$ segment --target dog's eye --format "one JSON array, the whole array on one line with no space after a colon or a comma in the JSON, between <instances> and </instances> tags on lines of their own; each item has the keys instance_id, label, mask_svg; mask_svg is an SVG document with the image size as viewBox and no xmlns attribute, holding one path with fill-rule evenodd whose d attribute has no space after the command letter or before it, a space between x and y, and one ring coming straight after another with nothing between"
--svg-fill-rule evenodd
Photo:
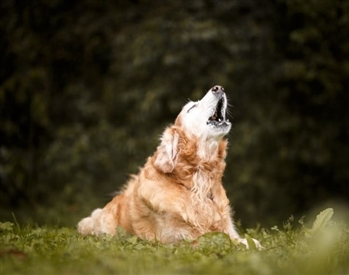
<instances>
[{"instance_id":1,"label":"dog's eye","mask_svg":"<svg viewBox=\"0 0 349 275\"><path fill-rule=\"evenodd\" d=\"M190 107L187 111L188 114L195 106L196 108L196 104L194 104L194 105Z\"/></svg>"}]
</instances>

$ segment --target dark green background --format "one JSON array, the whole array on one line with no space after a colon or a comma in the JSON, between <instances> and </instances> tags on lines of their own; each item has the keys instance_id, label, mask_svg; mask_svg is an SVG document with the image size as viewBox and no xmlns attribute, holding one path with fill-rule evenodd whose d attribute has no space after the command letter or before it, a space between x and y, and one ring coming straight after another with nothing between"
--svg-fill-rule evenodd
<instances>
[{"instance_id":1,"label":"dark green background","mask_svg":"<svg viewBox=\"0 0 349 275\"><path fill-rule=\"evenodd\" d=\"M153 153L164 128L171 123L188 99L199 100L208 89L217 84L224 86L231 104L229 117L233 124L232 130L228 137L230 142L224 184L236 212L235 216L245 225L271 225L285 220L292 214L301 216L311 209L325 205L343 204L349 197L348 187L349 177L349 93L349 1L333 0L216 1L210 0L176 1L100 1L42 0L29 1L1 0L0 5L0 196L0 220L12 219L12 212L19 221L33 220L40 223L74 224L95 207L102 206L127 179L129 173L136 173L148 155Z\"/></svg>"}]
</instances>

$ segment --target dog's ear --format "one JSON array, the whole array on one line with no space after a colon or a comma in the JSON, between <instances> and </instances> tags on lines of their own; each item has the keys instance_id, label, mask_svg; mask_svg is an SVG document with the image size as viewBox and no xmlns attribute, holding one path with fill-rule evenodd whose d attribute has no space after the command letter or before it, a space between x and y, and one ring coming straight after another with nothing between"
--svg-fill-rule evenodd
<instances>
[{"instance_id":1,"label":"dog's ear","mask_svg":"<svg viewBox=\"0 0 349 275\"><path fill-rule=\"evenodd\" d=\"M161 143L158 148L156 158L154 162L155 167L165 173L169 173L173 171L175 167L176 157L178 152L177 148L179 136L177 132L173 129L169 128L164 133L161 139Z\"/></svg>"}]
</instances>

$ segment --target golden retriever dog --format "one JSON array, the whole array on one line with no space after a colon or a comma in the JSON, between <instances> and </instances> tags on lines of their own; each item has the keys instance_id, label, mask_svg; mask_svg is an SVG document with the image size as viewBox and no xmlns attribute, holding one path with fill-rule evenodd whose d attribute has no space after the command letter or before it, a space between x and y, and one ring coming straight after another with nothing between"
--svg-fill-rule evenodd
<instances>
[{"instance_id":1,"label":"golden retriever dog","mask_svg":"<svg viewBox=\"0 0 349 275\"><path fill-rule=\"evenodd\" d=\"M166 129L162 135L161 142L154 154L148 158L144 166L137 175L133 176L118 195L113 198L103 209L95 209L90 216L81 220L78 225L78 231L84 235L91 234L98 235L103 233L114 235L117 227L121 227L130 233L147 240L157 240L163 243L173 243L183 240L194 240L207 232L225 232L236 243L243 243L248 248L246 239L241 238L235 229L227 196L222 184L222 177L226 165L225 161L227 145L227 141L224 137L231 130L231 124L226 117L227 107L227 99L222 86L213 86L201 100L187 103L177 117L174 124ZM261 247L258 241L254 240L257 248Z\"/></svg>"}]
</instances>

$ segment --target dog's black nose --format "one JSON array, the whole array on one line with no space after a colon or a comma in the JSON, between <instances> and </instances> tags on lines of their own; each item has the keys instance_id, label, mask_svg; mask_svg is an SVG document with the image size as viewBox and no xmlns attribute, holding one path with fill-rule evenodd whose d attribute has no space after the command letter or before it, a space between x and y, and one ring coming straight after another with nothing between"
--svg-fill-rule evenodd
<instances>
[{"instance_id":1,"label":"dog's black nose","mask_svg":"<svg viewBox=\"0 0 349 275\"><path fill-rule=\"evenodd\" d=\"M211 89L213 93L220 93L224 92L224 88L221 86L217 85L212 88Z\"/></svg>"}]
</instances>

